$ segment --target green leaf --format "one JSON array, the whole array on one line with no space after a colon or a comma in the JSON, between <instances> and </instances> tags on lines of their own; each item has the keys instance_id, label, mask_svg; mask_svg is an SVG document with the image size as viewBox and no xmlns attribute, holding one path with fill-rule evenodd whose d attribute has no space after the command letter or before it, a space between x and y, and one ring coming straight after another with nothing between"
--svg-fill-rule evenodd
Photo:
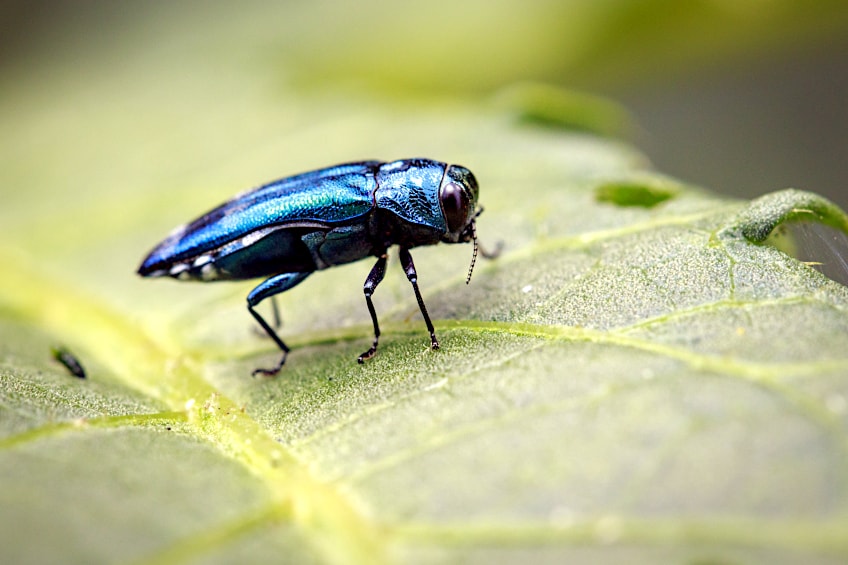
<instances>
[{"instance_id":1,"label":"green leaf","mask_svg":"<svg viewBox=\"0 0 848 565\"><path fill-rule=\"evenodd\" d=\"M0 96L0 184L5 205L0 210L0 544L1 562L242 562L351 563L580 561L707 562L845 560L848 555L848 290L767 243L770 232L804 218L846 231L846 214L814 194L790 189L747 204L660 176L631 147L581 130L603 131L617 107L545 89L543 98L515 96L507 103L387 102L354 90L319 97L269 83L246 62L254 52L208 45L175 24L169 41L151 42L145 52L105 50L80 70L61 57L41 75L21 71ZM362 367L354 361L371 343L371 325L361 292L370 261L321 272L281 297L284 339L294 348L278 379L250 378L251 369L275 363L280 353L257 333L243 305L251 284L205 285L139 279L133 272L146 251L173 228L242 189L287 174L366 156L389 159L418 155L448 160L471 167L481 183L480 237L486 246L505 243L500 259L478 262L470 286L465 284L471 246L438 246L414 250L420 284L443 348L432 352L413 294L395 259L374 298L383 328L379 355ZM86 367L87 379L74 378L50 353L64 345ZM253 37L250 22L233 23L232 45ZM535 128L514 117L555 118L556 128ZM61 98L41 99L44 79ZM206 47L220 57L211 65Z\"/></svg>"}]
</instances>

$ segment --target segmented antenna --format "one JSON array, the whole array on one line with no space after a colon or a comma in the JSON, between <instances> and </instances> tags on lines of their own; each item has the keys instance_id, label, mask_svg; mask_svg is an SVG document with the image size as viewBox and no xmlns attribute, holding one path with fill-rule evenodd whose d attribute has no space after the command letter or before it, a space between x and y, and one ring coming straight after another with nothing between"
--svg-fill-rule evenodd
<instances>
[{"instance_id":1,"label":"segmented antenna","mask_svg":"<svg viewBox=\"0 0 848 565\"><path fill-rule=\"evenodd\" d=\"M471 235L473 240L473 254L466 281L469 285L473 271L475 265L478 252L478 241L476 231L476 223L473 219L470 224L471 231Z\"/></svg>"}]
</instances>

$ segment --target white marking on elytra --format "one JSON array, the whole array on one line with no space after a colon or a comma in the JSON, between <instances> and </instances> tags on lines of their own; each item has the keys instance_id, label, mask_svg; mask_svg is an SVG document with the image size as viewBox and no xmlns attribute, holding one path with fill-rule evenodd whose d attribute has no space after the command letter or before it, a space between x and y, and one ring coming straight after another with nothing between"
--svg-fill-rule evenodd
<instances>
[{"instance_id":1,"label":"white marking on elytra","mask_svg":"<svg viewBox=\"0 0 848 565\"><path fill-rule=\"evenodd\" d=\"M405 168L407 165L407 163L403 161L399 161L389 164L385 164L380 168L385 172L392 172L396 170Z\"/></svg>"},{"instance_id":2,"label":"white marking on elytra","mask_svg":"<svg viewBox=\"0 0 848 565\"><path fill-rule=\"evenodd\" d=\"M189 265L185 263L177 263L172 265L169 272L170 276L176 276L180 275L189 270Z\"/></svg>"},{"instance_id":3,"label":"white marking on elytra","mask_svg":"<svg viewBox=\"0 0 848 565\"><path fill-rule=\"evenodd\" d=\"M258 230L251 232L242 238L241 239L241 243L242 247L248 247L252 245L261 239L267 234L269 230Z\"/></svg>"},{"instance_id":4,"label":"white marking on elytra","mask_svg":"<svg viewBox=\"0 0 848 565\"><path fill-rule=\"evenodd\" d=\"M213 259L212 255L208 254L203 254L194 259L192 267L197 268L201 267L212 261Z\"/></svg>"}]
</instances>

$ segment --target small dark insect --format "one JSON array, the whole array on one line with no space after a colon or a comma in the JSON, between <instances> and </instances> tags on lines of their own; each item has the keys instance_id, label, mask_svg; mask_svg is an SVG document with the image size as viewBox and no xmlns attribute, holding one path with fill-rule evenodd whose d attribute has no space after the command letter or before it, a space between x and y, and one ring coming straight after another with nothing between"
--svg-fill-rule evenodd
<instances>
[{"instance_id":1,"label":"small dark insect","mask_svg":"<svg viewBox=\"0 0 848 565\"><path fill-rule=\"evenodd\" d=\"M81 379L86 379L86 373L78 358L74 355L66 348L62 346L57 347L52 347L51 352L54 359L60 363L74 376Z\"/></svg>"},{"instance_id":2,"label":"small dark insect","mask_svg":"<svg viewBox=\"0 0 848 565\"><path fill-rule=\"evenodd\" d=\"M472 173L463 167L425 159L407 159L388 163L369 161L343 164L278 180L241 194L191 222L177 228L146 257L137 272L144 277L172 277L182 280L215 281L269 277L247 295L248 310L283 353L278 365L269 369L256 369L252 374L275 375L285 363L289 348L254 308L263 300L292 288L316 271L370 257L378 258L365 282L363 291L374 329L373 345L358 357L360 364L376 354L380 332L372 294L385 275L388 248L398 244L401 264L412 287L430 336L432 350L440 347L418 286L417 274L409 249L428 244L474 242L474 251L466 283L470 280L478 250L475 221L483 210L477 206L478 184ZM480 250L484 257L494 258L497 254Z\"/></svg>"}]
</instances>

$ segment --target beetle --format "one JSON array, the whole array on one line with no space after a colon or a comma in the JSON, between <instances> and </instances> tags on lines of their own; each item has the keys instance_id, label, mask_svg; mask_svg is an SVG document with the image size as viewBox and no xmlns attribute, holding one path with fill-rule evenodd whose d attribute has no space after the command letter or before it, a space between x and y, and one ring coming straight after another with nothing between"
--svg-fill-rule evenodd
<instances>
[{"instance_id":1,"label":"beetle","mask_svg":"<svg viewBox=\"0 0 848 565\"><path fill-rule=\"evenodd\" d=\"M363 289L374 332L373 345L358 357L359 364L376 355L381 330L371 296L385 275L388 249L397 244L402 268L410 282L429 333L431 349L439 350L439 343L419 289L416 270L409 250L414 247L442 243L473 243L473 255L466 282L470 281L479 248L483 257L494 258L499 252L488 253L477 245L476 219L483 211L477 204L479 189L475 176L466 167L415 157L392 162L366 161L342 164L277 180L240 194L189 223L177 228L148 254L137 271L142 277L170 277L182 280L213 281L266 278L247 295L247 310L283 353L279 363L270 369L258 368L252 374L275 375L282 369L290 349L255 309L260 302L292 288L316 271L370 257L378 258L365 281Z\"/></svg>"}]
</instances>

